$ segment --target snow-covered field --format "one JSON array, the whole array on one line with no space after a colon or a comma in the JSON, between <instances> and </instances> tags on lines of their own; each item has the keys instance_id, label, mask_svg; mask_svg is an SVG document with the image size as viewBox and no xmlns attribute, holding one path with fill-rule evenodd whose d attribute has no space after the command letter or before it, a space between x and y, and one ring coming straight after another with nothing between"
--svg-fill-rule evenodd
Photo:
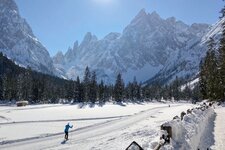
<instances>
[{"instance_id":1,"label":"snow-covered field","mask_svg":"<svg viewBox=\"0 0 225 150\"><path fill-rule=\"evenodd\" d=\"M136 141L145 149L150 149L151 147L150 143L158 140L160 125L165 122L170 120L175 116L188 109L194 107L192 104L184 103L170 104L171 107L168 107L168 104L157 103L127 104L124 106L116 105L109 103L101 107L97 105L93 107L85 106L81 108L79 105L37 105L18 108L19 107L0 106L0 149L14 149L18 150L33 149L80 149L84 150L115 149L125 149L132 141ZM71 131L69 136L70 140L66 144L61 143L64 137L63 133L64 127L67 122L69 122L75 126Z\"/></svg>"}]
</instances>

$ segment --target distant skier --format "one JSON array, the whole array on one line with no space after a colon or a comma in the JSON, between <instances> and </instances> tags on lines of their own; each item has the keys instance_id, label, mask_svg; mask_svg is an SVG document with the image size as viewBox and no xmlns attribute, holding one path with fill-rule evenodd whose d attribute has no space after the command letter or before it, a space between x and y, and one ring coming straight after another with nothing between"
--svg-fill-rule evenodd
<instances>
[{"instance_id":1,"label":"distant skier","mask_svg":"<svg viewBox=\"0 0 225 150\"><path fill-rule=\"evenodd\" d=\"M68 136L69 128L73 128L73 124L72 126L70 126L69 122L65 127L64 131L65 135L65 140L68 140Z\"/></svg>"}]
</instances>

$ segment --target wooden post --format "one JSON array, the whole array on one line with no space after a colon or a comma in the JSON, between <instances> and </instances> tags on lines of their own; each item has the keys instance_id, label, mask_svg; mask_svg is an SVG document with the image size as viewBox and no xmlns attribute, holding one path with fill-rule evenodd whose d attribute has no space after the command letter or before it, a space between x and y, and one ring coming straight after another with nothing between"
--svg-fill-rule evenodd
<instances>
[{"instance_id":1,"label":"wooden post","mask_svg":"<svg viewBox=\"0 0 225 150\"><path fill-rule=\"evenodd\" d=\"M183 118L186 114L187 113L183 112L181 114L181 120L183 120Z\"/></svg>"}]
</instances>

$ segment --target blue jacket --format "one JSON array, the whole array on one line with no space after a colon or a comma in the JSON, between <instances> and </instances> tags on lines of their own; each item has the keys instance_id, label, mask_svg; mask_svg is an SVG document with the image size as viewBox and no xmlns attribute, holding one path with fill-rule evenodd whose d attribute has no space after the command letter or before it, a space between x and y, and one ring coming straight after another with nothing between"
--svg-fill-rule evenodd
<instances>
[{"instance_id":1,"label":"blue jacket","mask_svg":"<svg viewBox=\"0 0 225 150\"><path fill-rule=\"evenodd\" d=\"M74 126L70 126L68 123L65 127L65 128L64 132L68 132L70 127L71 128Z\"/></svg>"}]
</instances>

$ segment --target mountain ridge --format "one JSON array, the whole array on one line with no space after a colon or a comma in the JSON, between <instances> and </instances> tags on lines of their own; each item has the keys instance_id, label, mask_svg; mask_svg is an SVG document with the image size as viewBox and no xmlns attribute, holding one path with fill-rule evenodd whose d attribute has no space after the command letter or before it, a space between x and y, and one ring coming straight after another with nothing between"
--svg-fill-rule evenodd
<instances>
[{"instance_id":1,"label":"mountain ridge","mask_svg":"<svg viewBox=\"0 0 225 150\"><path fill-rule=\"evenodd\" d=\"M175 76L182 77L189 76L192 78L196 78L198 75L200 61L205 57L207 50L207 42L211 37L214 38L218 47L219 43L220 36L222 33L222 25L225 21L225 18L222 18L213 25L212 25L208 31L201 39L201 40L196 43L190 44L189 47L185 47L185 51L181 51L179 55L176 59L166 66L161 70L152 78L146 81L146 83L150 84L155 82L164 83L170 80L175 78Z\"/></svg>"},{"instance_id":2,"label":"mountain ridge","mask_svg":"<svg viewBox=\"0 0 225 150\"><path fill-rule=\"evenodd\" d=\"M0 7L0 36L1 34L0 41L0 52L3 52L7 57L12 59L18 64L21 66L28 67L28 66L37 71L38 71L49 74L54 74L55 71L52 60L47 50L38 40L34 35L32 30L28 23L27 24L26 20L21 17L19 13L19 10L14 0L1 0Z\"/></svg>"},{"instance_id":3,"label":"mountain ridge","mask_svg":"<svg viewBox=\"0 0 225 150\"><path fill-rule=\"evenodd\" d=\"M68 77L74 79L78 76L82 76L84 68L87 66L99 73L98 76L100 78L104 77L106 81L112 80L113 81L118 73L122 73L126 81L127 82L132 80L135 75L138 81L145 81L156 75L159 71L165 67L167 62L176 55L189 43L195 41L200 41L203 35L208 31L209 25L205 24L195 23L191 25L188 25L172 17L163 20L156 12L147 13L143 8L130 23L130 24L125 27L122 33L110 33L100 40L94 35L90 33L87 33L80 45L76 44L76 50L72 51L70 48L66 53L74 54L71 58L64 57L65 64L56 63L57 57L53 56L53 61L56 68L63 71Z\"/></svg>"},{"instance_id":4,"label":"mountain ridge","mask_svg":"<svg viewBox=\"0 0 225 150\"><path fill-rule=\"evenodd\" d=\"M14 0L1 0L0 7L0 34L4 36L0 36L0 52L2 52L21 66L26 67L30 67L34 70L49 74L58 76L65 79L76 79L79 75L82 79L84 71L87 66L97 74L99 80L102 79L107 83L113 83L118 73L122 73L126 83L133 80L135 75L138 82L150 83L158 81L165 83L169 82L176 77L194 77L198 72L198 65L206 52L206 41L211 37L218 39L221 32L221 22L224 22L224 18L212 26L202 23L195 23L188 25L174 17L170 17L165 19L161 18L157 12L148 13L143 9L134 17L121 33L111 32L101 39L98 39L97 36L88 31L81 42L75 41L73 46L68 48L68 50L64 55L61 51L51 58L46 48L38 40L33 33L31 28L27 22L20 16L18 8Z\"/></svg>"}]
</instances>

